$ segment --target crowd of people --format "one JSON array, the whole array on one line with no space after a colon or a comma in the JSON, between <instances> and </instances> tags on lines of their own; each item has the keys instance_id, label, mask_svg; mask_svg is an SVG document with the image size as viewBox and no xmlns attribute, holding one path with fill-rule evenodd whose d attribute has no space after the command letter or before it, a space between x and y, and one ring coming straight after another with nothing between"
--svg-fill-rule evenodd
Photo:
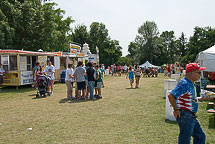
<instances>
[{"instance_id":1,"label":"crowd of people","mask_svg":"<svg viewBox=\"0 0 215 144\"><path fill-rule=\"evenodd\" d=\"M183 66L182 68L178 62L174 63L176 64L166 64L164 68L163 66L164 76L172 77L171 76L171 74L181 74L183 69Z\"/></svg>"},{"instance_id":2,"label":"crowd of people","mask_svg":"<svg viewBox=\"0 0 215 144\"><path fill-rule=\"evenodd\" d=\"M89 98L91 100L95 99L93 98L100 99L102 98L102 89L104 86L103 78L104 76L104 70L101 65L98 65L95 63L88 62L86 61L84 66L82 61L79 61L77 66L75 69L73 63L69 63L66 71L66 75L67 95L67 99L78 99L85 100ZM76 82L74 95L73 92L73 83Z\"/></svg>"}]
</instances>

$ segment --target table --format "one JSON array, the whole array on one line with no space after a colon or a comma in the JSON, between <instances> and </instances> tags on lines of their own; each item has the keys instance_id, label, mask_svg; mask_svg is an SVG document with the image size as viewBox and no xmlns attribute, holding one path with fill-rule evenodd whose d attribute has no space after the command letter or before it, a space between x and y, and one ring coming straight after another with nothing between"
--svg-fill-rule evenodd
<instances>
[{"instance_id":1,"label":"table","mask_svg":"<svg viewBox=\"0 0 215 144\"><path fill-rule=\"evenodd\" d=\"M215 85L207 85L206 88L209 89L215 89Z\"/></svg>"}]
</instances>

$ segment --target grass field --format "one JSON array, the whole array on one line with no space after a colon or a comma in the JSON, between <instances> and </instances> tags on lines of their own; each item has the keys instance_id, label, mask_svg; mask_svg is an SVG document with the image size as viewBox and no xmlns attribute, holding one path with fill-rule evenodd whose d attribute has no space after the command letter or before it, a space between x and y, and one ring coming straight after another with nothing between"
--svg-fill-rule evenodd
<instances>
[{"instance_id":1,"label":"grass field","mask_svg":"<svg viewBox=\"0 0 215 144\"><path fill-rule=\"evenodd\" d=\"M157 78L140 78L140 89L130 89L128 78L127 80L124 75L121 77L105 77L105 86L102 90L103 99L91 101L66 101L66 85L58 83L54 85L54 93L51 97L35 99L36 90L29 87L21 87L18 91L14 88L4 88L0 95L0 143L3 144L18 143L37 144L42 143L49 144L70 143L81 144L83 143L98 144L104 143L111 144L176 144L179 131L178 125L175 122L165 121L165 99L163 99L163 82L164 78L162 74ZM198 118L206 134L206 143L211 144L215 144L215 126L213 116L206 112L208 102L200 102L199 107ZM32 128L32 130L28 130L28 128Z\"/></svg>"}]
</instances>

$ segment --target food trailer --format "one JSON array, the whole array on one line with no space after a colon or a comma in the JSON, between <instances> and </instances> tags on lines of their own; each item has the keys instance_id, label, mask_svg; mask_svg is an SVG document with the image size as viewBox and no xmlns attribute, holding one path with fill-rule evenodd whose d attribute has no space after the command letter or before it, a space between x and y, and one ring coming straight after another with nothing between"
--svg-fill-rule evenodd
<instances>
[{"instance_id":1,"label":"food trailer","mask_svg":"<svg viewBox=\"0 0 215 144\"><path fill-rule=\"evenodd\" d=\"M0 61L2 65L2 66L6 72L3 76L3 84L1 85L10 86L19 86L31 84L33 83L33 72L32 70L35 65L36 62L39 61L43 69L44 68L45 68L48 59L52 60L56 59L60 59L59 58L58 54L49 52L37 52L18 50L0 50Z\"/></svg>"}]
</instances>

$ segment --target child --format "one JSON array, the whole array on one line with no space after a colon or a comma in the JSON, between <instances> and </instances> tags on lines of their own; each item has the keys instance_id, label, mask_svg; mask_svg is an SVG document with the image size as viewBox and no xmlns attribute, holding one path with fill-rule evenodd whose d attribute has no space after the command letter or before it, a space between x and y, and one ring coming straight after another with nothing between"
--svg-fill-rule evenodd
<instances>
[{"instance_id":1,"label":"child","mask_svg":"<svg viewBox=\"0 0 215 144\"><path fill-rule=\"evenodd\" d=\"M134 78L134 71L131 65L129 68L129 70L127 74L126 79L129 78L130 82L131 88L133 88Z\"/></svg>"},{"instance_id":2,"label":"child","mask_svg":"<svg viewBox=\"0 0 215 144\"><path fill-rule=\"evenodd\" d=\"M35 85L36 83L35 87L39 86L38 85L37 83L38 79L42 74L42 68L39 64L37 67L36 73L35 71L36 77L35 83L36 81Z\"/></svg>"}]
</instances>

